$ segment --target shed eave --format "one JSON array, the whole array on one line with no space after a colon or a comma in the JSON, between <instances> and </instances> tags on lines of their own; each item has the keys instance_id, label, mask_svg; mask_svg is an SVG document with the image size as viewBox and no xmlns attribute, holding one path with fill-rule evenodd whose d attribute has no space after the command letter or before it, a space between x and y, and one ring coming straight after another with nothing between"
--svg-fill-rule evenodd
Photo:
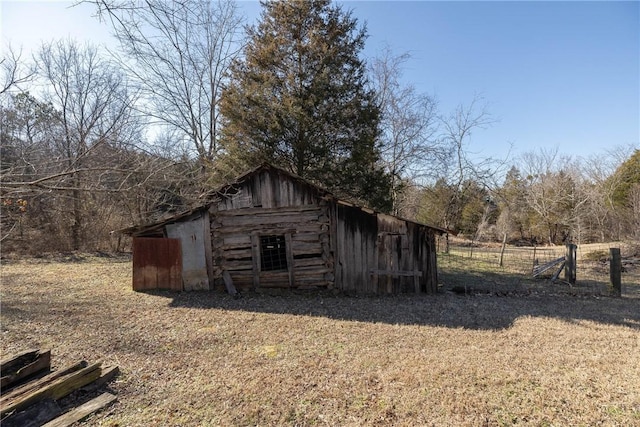
<instances>
[{"instance_id":1,"label":"shed eave","mask_svg":"<svg viewBox=\"0 0 640 427\"><path fill-rule=\"evenodd\" d=\"M150 232L155 231L167 225L187 218L208 208L209 205L203 205L164 219L156 222L146 224L136 225L121 229L112 231L111 234L130 236L135 237Z\"/></svg>"}]
</instances>

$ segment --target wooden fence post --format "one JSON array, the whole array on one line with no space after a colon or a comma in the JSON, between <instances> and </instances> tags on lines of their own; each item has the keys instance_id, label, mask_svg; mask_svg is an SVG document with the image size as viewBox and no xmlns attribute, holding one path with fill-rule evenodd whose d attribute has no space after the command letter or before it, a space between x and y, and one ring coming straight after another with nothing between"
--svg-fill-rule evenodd
<instances>
[{"instance_id":1,"label":"wooden fence post","mask_svg":"<svg viewBox=\"0 0 640 427\"><path fill-rule=\"evenodd\" d=\"M507 234L505 233L504 232L503 238L502 245L500 253L499 264L500 267L503 267L503 261L504 253L506 245Z\"/></svg>"},{"instance_id":2,"label":"wooden fence post","mask_svg":"<svg viewBox=\"0 0 640 427\"><path fill-rule=\"evenodd\" d=\"M577 246L574 244L567 244L565 271L565 279L570 285L575 285L576 281L576 274Z\"/></svg>"},{"instance_id":3,"label":"wooden fence post","mask_svg":"<svg viewBox=\"0 0 640 427\"><path fill-rule=\"evenodd\" d=\"M610 248L610 273L611 291L612 295L620 297L622 292L621 291L621 274L622 270L621 255L620 248Z\"/></svg>"}]
</instances>

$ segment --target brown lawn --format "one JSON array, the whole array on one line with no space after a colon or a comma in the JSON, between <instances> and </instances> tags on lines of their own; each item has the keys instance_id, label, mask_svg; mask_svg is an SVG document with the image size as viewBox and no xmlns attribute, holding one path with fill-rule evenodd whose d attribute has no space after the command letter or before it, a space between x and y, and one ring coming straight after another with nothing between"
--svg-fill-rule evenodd
<instances>
[{"instance_id":1,"label":"brown lawn","mask_svg":"<svg viewBox=\"0 0 640 427\"><path fill-rule=\"evenodd\" d=\"M119 396L116 404L87 420L89 425L118 426L211 426L288 425L365 426L369 425L450 426L640 426L640 299L536 294L513 296L443 294L435 296L413 296L364 298L295 294L282 296L246 295L238 301L220 293L136 293L131 290L131 264L127 261L93 258L78 262L23 260L2 264L1 306L2 356L31 347L51 348L56 368L84 359L118 364L122 373L110 387Z\"/></svg>"}]
</instances>

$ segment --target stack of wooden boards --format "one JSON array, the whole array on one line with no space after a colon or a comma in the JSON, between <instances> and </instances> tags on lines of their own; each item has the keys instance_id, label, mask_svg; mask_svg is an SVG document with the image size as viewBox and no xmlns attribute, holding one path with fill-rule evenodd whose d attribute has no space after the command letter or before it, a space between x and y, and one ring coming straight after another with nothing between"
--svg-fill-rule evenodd
<instances>
[{"instance_id":1,"label":"stack of wooden boards","mask_svg":"<svg viewBox=\"0 0 640 427\"><path fill-rule=\"evenodd\" d=\"M0 422L3 427L19 426L28 427L44 426L49 427L59 427L68 426L111 404L117 398L113 394L106 392L64 413L60 404L60 400L74 392L78 395L93 395L118 374L118 366L102 367L102 362L97 362L92 364L82 361L51 373L51 351L29 350L8 357L0 362L1 381L0 386Z\"/></svg>"}]
</instances>

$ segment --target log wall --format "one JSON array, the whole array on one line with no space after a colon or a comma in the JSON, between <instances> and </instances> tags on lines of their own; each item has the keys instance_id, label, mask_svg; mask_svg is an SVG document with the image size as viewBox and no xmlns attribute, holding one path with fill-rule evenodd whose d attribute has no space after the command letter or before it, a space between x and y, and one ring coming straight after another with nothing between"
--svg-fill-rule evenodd
<instances>
[{"instance_id":1,"label":"log wall","mask_svg":"<svg viewBox=\"0 0 640 427\"><path fill-rule=\"evenodd\" d=\"M210 222L214 280L218 289L223 287L222 273L227 270L236 289L283 288L332 288L334 284L334 265L331 244L329 203L319 195L317 189L276 173L263 171L228 190L228 194L218 203L210 209ZM260 237L269 235L284 236L287 254L287 270L262 271L260 260Z\"/></svg>"}]
</instances>

